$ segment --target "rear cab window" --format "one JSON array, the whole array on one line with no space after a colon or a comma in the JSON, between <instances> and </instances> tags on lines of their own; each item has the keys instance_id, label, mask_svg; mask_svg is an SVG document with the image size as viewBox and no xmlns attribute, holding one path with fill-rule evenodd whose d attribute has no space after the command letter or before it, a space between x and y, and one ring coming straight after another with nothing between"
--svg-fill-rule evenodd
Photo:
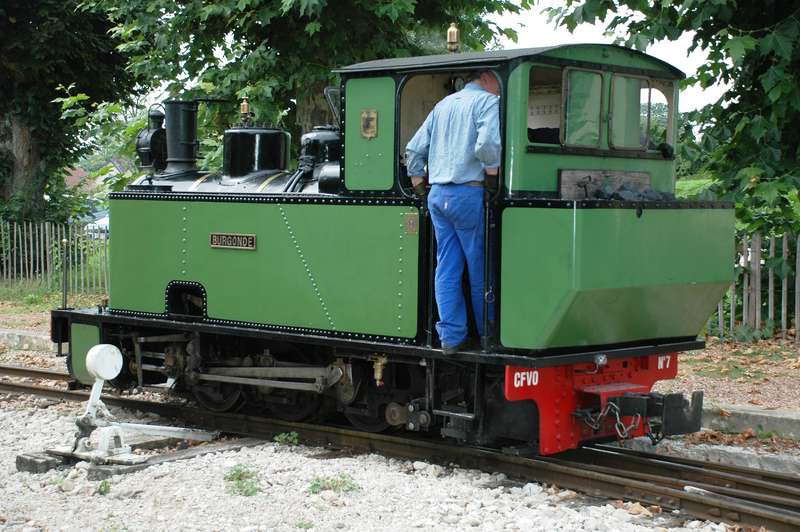
<instances>
[{"instance_id":1,"label":"rear cab window","mask_svg":"<svg viewBox=\"0 0 800 532\"><path fill-rule=\"evenodd\" d=\"M534 65L530 70L528 92L527 123L528 142L533 145L632 151L658 151L663 144L672 145L674 141L673 116L674 87L673 82L645 77L580 68L562 68ZM605 101L610 91L609 103Z\"/></svg>"},{"instance_id":2,"label":"rear cab window","mask_svg":"<svg viewBox=\"0 0 800 532\"><path fill-rule=\"evenodd\" d=\"M672 83L642 77L618 74L613 74L612 78L609 129L609 147L613 149L634 150L657 150L663 143L672 144L672 112L671 105L673 88Z\"/></svg>"}]
</instances>

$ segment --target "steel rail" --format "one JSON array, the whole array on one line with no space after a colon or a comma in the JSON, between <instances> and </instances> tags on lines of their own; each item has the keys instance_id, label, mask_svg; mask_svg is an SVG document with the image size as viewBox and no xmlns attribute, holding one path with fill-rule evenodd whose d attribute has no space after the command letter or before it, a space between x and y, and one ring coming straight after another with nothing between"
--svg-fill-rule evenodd
<instances>
[{"instance_id":1,"label":"steel rail","mask_svg":"<svg viewBox=\"0 0 800 532\"><path fill-rule=\"evenodd\" d=\"M800 476L792 474L760 469L750 468L728 464L701 460L678 456L668 455L631 449L620 446L604 444L594 444L582 449L599 449L611 451L619 455L643 458L667 463L680 464L709 471L717 471L730 473L739 477L744 476L754 479L759 479L800 489Z\"/></svg>"},{"instance_id":2,"label":"steel rail","mask_svg":"<svg viewBox=\"0 0 800 532\"><path fill-rule=\"evenodd\" d=\"M284 421L242 414L219 414L177 404L152 402L110 395L105 395L102 400L107 404L173 417L212 430L266 438L285 432L296 432L304 442L350 448L365 452L375 452L402 459L420 459L447 464L456 463L462 466L503 473L512 478L556 485L600 498L634 500L672 510L677 510L696 517L742 526L763 527L779 532L800 529L800 512L764 501L753 501L753 493L743 490L734 490L735 496L718 492L719 487L706 483L675 483L669 472L641 477L616 468L593 466L561 458L527 458L502 454L494 450L469 447L457 447L424 439L362 432L340 427ZM74 401L85 401L88 396L88 392L64 390L0 380L0 392L27 393Z\"/></svg>"},{"instance_id":3,"label":"steel rail","mask_svg":"<svg viewBox=\"0 0 800 532\"><path fill-rule=\"evenodd\" d=\"M0 365L0 375L25 378L34 378L67 382L75 379L67 373L47 369L26 367L9 365Z\"/></svg>"},{"instance_id":4,"label":"steel rail","mask_svg":"<svg viewBox=\"0 0 800 532\"><path fill-rule=\"evenodd\" d=\"M609 451L587 448L561 456L559 458L578 463L594 471L620 475L629 478L652 482L680 489L688 486L721 494L786 508L792 510L800 508L800 489L749 477L745 475L738 476L725 472L711 470L643 457L630 457Z\"/></svg>"}]
</instances>

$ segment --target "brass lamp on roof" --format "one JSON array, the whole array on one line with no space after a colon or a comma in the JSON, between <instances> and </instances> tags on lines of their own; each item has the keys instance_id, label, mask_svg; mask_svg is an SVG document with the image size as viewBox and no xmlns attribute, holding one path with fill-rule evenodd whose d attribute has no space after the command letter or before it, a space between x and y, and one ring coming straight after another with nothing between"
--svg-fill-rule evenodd
<instances>
[{"instance_id":1,"label":"brass lamp on roof","mask_svg":"<svg viewBox=\"0 0 800 532\"><path fill-rule=\"evenodd\" d=\"M451 23L447 31L447 48L450 53L454 53L458 51L459 45L459 30L455 23Z\"/></svg>"}]
</instances>

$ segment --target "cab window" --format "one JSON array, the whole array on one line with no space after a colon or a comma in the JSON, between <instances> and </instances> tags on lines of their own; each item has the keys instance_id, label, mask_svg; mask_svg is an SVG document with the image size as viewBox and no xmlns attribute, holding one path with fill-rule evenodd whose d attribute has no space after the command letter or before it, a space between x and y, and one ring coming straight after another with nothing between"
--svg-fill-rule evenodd
<instances>
[{"instance_id":1,"label":"cab window","mask_svg":"<svg viewBox=\"0 0 800 532\"><path fill-rule=\"evenodd\" d=\"M599 72L575 69L565 69L564 76L565 93L564 98L564 126L562 134L563 144L567 146L586 147L596 148L600 146L600 134L602 99L602 76Z\"/></svg>"},{"instance_id":2,"label":"cab window","mask_svg":"<svg viewBox=\"0 0 800 532\"><path fill-rule=\"evenodd\" d=\"M528 103L527 130L529 143L560 145L560 134L562 115L562 72L560 68L532 67L530 73Z\"/></svg>"},{"instance_id":3,"label":"cab window","mask_svg":"<svg viewBox=\"0 0 800 532\"><path fill-rule=\"evenodd\" d=\"M613 149L654 150L662 143L670 144L672 140L671 115L672 83L632 76L615 74L612 78L612 88L610 110L611 118L609 122L609 146Z\"/></svg>"}]
</instances>

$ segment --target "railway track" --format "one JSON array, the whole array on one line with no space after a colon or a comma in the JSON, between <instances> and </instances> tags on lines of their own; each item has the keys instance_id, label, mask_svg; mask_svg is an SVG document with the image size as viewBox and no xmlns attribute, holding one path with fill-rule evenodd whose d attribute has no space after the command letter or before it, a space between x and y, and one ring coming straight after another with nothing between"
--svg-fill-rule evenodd
<instances>
[{"instance_id":1,"label":"railway track","mask_svg":"<svg viewBox=\"0 0 800 532\"><path fill-rule=\"evenodd\" d=\"M366 433L342 427L283 421L242 414L218 414L178 404L153 402L107 394L103 399L106 404L153 413L178 419L208 429L270 439L277 433L294 431L305 442L377 453L402 459L430 461L504 473L511 478L553 484L599 498L635 500L648 505L656 505L667 511L676 510L697 517L741 526L762 527L777 531L800 530L800 478L790 475L638 452L611 446L593 446L554 457L528 458L503 454L491 449L457 447L428 439ZM89 393L0 379L0 392L33 394L62 400L85 401ZM62 381L69 380L69 376L48 370L0 366L0 375Z\"/></svg>"}]
</instances>

